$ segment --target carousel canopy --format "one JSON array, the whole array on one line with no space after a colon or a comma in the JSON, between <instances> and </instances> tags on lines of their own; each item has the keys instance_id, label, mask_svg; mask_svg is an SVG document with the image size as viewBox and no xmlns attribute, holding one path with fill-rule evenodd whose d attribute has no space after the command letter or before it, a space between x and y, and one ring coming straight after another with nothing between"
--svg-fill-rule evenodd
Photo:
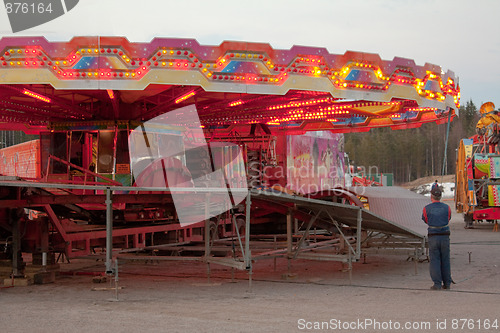
<instances>
[{"instance_id":1,"label":"carousel canopy","mask_svg":"<svg viewBox=\"0 0 500 333\"><path fill-rule=\"evenodd\" d=\"M269 44L241 42L224 42L218 46L204 46L191 39L173 39L157 38L148 43L132 43L121 37L77 37L67 42L50 42L41 37L0 38L0 129L33 132L44 130L54 123L76 124L117 121L145 121L181 107L194 104L203 128L226 131L258 124L270 132L302 133L306 131L329 130L336 132L366 131L376 127L391 127L395 129L418 127L427 122L445 123L459 105L459 88L452 71L444 73L438 65L427 64L418 67L413 60L401 58L383 60L376 54L348 51L343 54L332 54L323 48L295 46L288 50L273 49Z\"/></svg>"}]
</instances>

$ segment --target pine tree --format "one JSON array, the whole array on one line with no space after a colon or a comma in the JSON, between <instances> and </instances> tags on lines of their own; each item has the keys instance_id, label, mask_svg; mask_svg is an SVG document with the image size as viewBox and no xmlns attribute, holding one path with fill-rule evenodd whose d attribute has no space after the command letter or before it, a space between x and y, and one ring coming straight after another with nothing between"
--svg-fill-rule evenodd
<instances>
[{"instance_id":1,"label":"pine tree","mask_svg":"<svg viewBox=\"0 0 500 333\"><path fill-rule=\"evenodd\" d=\"M445 144L447 128L447 124L426 123L419 128L403 130L393 130L389 128L374 129L364 133L350 133L345 135L345 150L358 166L363 166L366 170L378 168L380 173L393 173L395 183L404 183L422 177L442 174ZM477 108L470 99L465 105L460 107L458 114L450 125L446 164L447 173L453 174L455 170L456 151L461 139L470 137L475 134L475 127L480 117Z\"/></svg>"}]
</instances>

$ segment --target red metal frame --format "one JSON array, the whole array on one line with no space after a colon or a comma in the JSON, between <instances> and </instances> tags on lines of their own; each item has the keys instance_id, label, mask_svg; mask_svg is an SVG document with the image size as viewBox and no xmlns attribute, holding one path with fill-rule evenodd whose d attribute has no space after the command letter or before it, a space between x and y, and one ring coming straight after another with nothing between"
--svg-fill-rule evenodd
<instances>
[{"instance_id":1,"label":"red metal frame","mask_svg":"<svg viewBox=\"0 0 500 333\"><path fill-rule=\"evenodd\" d=\"M238 42L225 42L218 46L204 46L191 39L155 39L148 43L131 43L124 37L77 37L67 42L49 42L43 37L1 38L0 46L0 130L22 130L28 133L75 129L96 131L123 126L128 130L141 123L178 108L194 104L207 139L244 137L297 135L320 130L338 133L366 131L379 127L402 129L417 127L429 122L442 123L455 116L455 109L459 107L460 91L453 72L443 73L441 67L430 64L418 66L412 60L399 58L384 61L376 54L348 51L343 54L331 54L325 48L293 47L288 50L273 49L269 44ZM53 189L52 195L6 194L0 202L0 209L22 207L45 210L62 241L68 241L67 256L86 254L106 238L105 231L68 231L50 205L73 205L94 204L103 208L105 197L101 194L72 193L67 191L58 196ZM112 234L128 247L143 247L146 235L177 230L185 240L198 240L200 236L192 231L199 226L183 228L173 222L160 225L143 225L114 230ZM114 206L129 203L167 205L170 196L142 193L136 195L114 195ZM286 213L288 207L267 206L260 202L269 211ZM343 193L342 197L353 202L351 194ZM65 165L76 167L68 160ZM85 169L85 174L96 175Z\"/></svg>"}]
</instances>

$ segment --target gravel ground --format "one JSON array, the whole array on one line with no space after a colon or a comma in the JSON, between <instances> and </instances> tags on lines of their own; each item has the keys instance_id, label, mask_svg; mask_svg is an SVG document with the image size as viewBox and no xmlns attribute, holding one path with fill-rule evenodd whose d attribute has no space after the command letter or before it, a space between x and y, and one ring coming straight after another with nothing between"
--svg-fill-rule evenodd
<instances>
[{"instance_id":1,"label":"gravel ground","mask_svg":"<svg viewBox=\"0 0 500 333\"><path fill-rule=\"evenodd\" d=\"M212 265L210 281L204 264L183 262L131 263L120 266L118 299L110 282L95 284L89 275L59 276L53 284L27 286L0 289L0 332L272 332L334 331L349 332L475 332L500 330L499 298L500 294L499 273L500 233L494 232L491 224L478 225L475 229L465 230L461 215L454 214L452 221L452 274L456 283L450 291L432 291L427 262L418 263L415 275L415 264L406 260L406 255L369 255L364 263L355 263L351 283L340 263L301 261L294 261L291 266L292 277L284 280L282 275L287 272L287 260L278 259L276 271L272 260L256 262L251 287L246 272L236 272L233 282L230 269ZM62 264L62 271L74 270L103 272L104 263L90 260L72 260L71 264Z\"/></svg>"}]
</instances>

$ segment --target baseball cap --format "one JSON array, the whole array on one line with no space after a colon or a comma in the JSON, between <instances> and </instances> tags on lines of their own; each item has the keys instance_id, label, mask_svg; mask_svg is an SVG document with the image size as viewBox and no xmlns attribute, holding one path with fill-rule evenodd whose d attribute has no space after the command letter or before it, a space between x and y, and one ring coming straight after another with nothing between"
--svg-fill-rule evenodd
<instances>
[{"instance_id":1,"label":"baseball cap","mask_svg":"<svg viewBox=\"0 0 500 333\"><path fill-rule=\"evenodd\" d=\"M436 197L441 197L442 193L441 189L437 188L435 188L431 190L431 195L432 195Z\"/></svg>"}]
</instances>

